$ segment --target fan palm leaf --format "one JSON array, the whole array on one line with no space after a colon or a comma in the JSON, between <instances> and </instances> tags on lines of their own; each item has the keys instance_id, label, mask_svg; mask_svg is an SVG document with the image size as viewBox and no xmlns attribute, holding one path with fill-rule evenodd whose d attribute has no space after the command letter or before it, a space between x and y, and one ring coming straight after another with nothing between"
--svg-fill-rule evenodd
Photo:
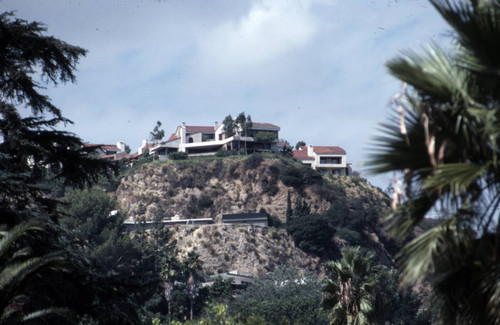
<instances>
[{"instance_id":1,"label":"fan palm leaf","mask_svg":"<svg viewBox=\"0 0 500 325\"><path fill-rule=\"evenodd\" d=\"M498 165L500 126L500 17L500 2L492 0L477 1L467 0L430 0L432 4L453 29L454 43L445 50L433 42L419 51L407 50L387 63L390 73L409 85L393 100L396 108L387 123L381 125L381 135L375 139L374 154L370 166L373 172L394 172L404 180L404 187L395 198L392 212L385 220L392 233L402 238L407 237L431 211L439 213L445 220L405 245L399 255L403 268L404 279L407 283L430 278L433 286L433 296L438 309L437 322L463 324L500 324L499 273L500 263L498 247L500 242L500 175Z\"/></svg>"}]
</instances>

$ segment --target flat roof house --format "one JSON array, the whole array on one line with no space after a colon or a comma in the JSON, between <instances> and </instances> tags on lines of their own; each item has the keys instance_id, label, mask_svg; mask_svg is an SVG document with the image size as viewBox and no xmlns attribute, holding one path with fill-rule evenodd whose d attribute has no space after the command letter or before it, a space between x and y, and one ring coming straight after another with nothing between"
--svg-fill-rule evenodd
<instances>
[{"instance_id":1,"label":"flat roof house","mask_svg":"<svg viewBox=\"0 0 500 325\"><path fill-rule=\"evenodd\" d=\"M251 128L248 129L244 136L240 130L236 130L234 135L227 137L224 131L224 124L218 124L216 121L213 126L195 126L187 125L184 121L170 137L168 140L154 145L150 147L150 153L158 155L162 159L168 159L168 154L179 151L188 153L189 156L204 156L215 155L216 152L221 149L238 151L243 150L248 153L276 150L278 141L280 128L274 124L254 122ZM264 142L258 140L254 137L260 132L265 132L273 137L270 141Z\"/></svg>"}]
</instances>

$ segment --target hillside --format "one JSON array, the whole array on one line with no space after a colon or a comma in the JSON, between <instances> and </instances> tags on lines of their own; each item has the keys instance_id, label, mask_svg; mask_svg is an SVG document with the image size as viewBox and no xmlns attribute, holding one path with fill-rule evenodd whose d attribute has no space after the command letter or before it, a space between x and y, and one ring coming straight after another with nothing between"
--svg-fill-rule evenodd
<instances>
[{"instance_id":1,"label":"hillside","mask_svg":"<svg viewBox=\"0 0 500 325\"><path fill-rule=\"evenodd\" d=\"M245 225L238 226L222 224L194 226L178 226L173 229L173 239L177 241L178 254L181 259L190 251L194 249L199 253L204 266L204 271L208 273L223 273L232 270L236 270L242 274L251 275L255 277L263 277L269 272L274 270L277 265L286 265L293 266L299 270L312 270L320 272L320 266L319 259L309 256L301 250L296 247L293 241L283 229L256 227Z\"/></svg>"},{"instance_id":2,"label":"hillside","mask_svg":"<svg viewBox=\"0 0 500 325\"><path fill-rule=\"evenodd\" d=\"M258 276L273 270L279 264L292 265L299 269L315 270L320 273L320 261L335 257L342 245L362 245L377 252L380 262L388 265L392 263L392 257L384 245L390 242L377 223L378 218L388 205L387 197L357 176L322 176L308 168L287 158L273 157L266 159L259 155L253 155L246 158L236 158L159 162L144 165L134 172L122 178L116 193L116 197L122 209L130 216L151 220L157 218L169 218L178 214L181 218L214 218L216 224L203 226L177 226L172 229L181 257L194 248L199 252L207 272L214 273L237 270L243 273ZM292 208L305 202L310 208L309 213L327 221L331 238L325 244L325 250L312 251L292 238L285 229L220 224L221 214L265 211L272 216L275 224L285 221L288 192L291 198Z\"/></svg>"},{"instance_id":3,"label":"hillside","mask_svg":"<svg viewBox=\"0 0 500 325\"><path fill-rule=\"evenodd\" d=\"M120 206L131 217L145 216L149 221L156 217L168 218L177 215L186 218L214 217L217 221L222 213L257 212L262 209L284 221L288 191L290 191L293 204L298 199L304 199L310 204L312 213L320 213L329 209L332 202L341 202L347 205L359 204L364 208L374 207L381 210L387 207L382 193L364 182L358 177L334 176L330 178L324 177L324 186L293 183L295 186L286 186L281 180L285 168L296 167L301 173L300 164L278 158L272 159L265 159L250 167L244 158L219 160L172 162L157 162L145 165L135 172L123 178L116 192L116 196ZM308 175L293 175L293 177L304 177Z\"/></svg>"}]
</instances>

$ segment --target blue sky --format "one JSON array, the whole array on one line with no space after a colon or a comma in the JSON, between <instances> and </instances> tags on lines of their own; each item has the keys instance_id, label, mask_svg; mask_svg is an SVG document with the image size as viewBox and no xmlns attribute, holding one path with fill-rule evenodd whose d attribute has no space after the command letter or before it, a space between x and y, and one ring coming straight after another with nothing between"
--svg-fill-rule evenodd
<instances>
[{"instance_id":1,"label":"blue sky","mask_svg":"<svg viewBox=\"0 0 500 325\"><path fill-rule=\"evenodd\" d=\"M15 10L18 18L46 23L49 34L90 51L78 64L77 84L49 87L46 92L67 117L76 123L69 128L87 142L113 144L122 140L135 150L160 119L168 136L184 121L189 125L211 125L216 121L220 122L229 114L236 115L243 111L256 121L276 124L281 127L280 136L294 145L299 139L314 145L336 145L344 148L355 169L361 170L360 164L367 159L370 141L376 133L376 126L388 116L390 98L400 89L400 83L388 74L384 63L405 48L417 48L431 40L442 42L447 29L443 20L426 0L210 0L0 0L0 11ZM371 181L384 189L391 177L379 178Z\"/></svg>"}]
</instances>

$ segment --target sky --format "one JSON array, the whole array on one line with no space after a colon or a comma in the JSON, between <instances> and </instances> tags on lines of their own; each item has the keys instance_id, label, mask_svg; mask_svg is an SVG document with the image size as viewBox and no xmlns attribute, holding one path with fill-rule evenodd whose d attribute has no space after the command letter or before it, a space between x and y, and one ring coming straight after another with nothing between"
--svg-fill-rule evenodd
<instances>
[{"instance_id":1,"label":"sky","mask_svg":"<svg viewBox=\"0 0 500 325\"><path fill-rule=\"evenodd\" d=\"M375 185L386 188L391 179L390 175L376 178L364 173L362 163L368 159L370 144L377 131L377 126L389 116L391 98L401 89L401 82L390 76L384 64L405 49L423 47L428 41L444 42L449 29L429 2L421 0L97 0L0 0L0 12L14 11L17 18L45 23L48 34L89 51L77 66L77 83L46 87L45 92L66 117L75 123L67 128L89 143L114 144L122 140L135 151L149 135L157 121L161 121L167 137L184 121L188 125L212 125L230 114L234 117L241 112L251 116L254 122L266 122L281 126L280 136L294 146L300 139L311 145L339 146L346 150L348 161Z\"/></svg>"}]
</instances>

